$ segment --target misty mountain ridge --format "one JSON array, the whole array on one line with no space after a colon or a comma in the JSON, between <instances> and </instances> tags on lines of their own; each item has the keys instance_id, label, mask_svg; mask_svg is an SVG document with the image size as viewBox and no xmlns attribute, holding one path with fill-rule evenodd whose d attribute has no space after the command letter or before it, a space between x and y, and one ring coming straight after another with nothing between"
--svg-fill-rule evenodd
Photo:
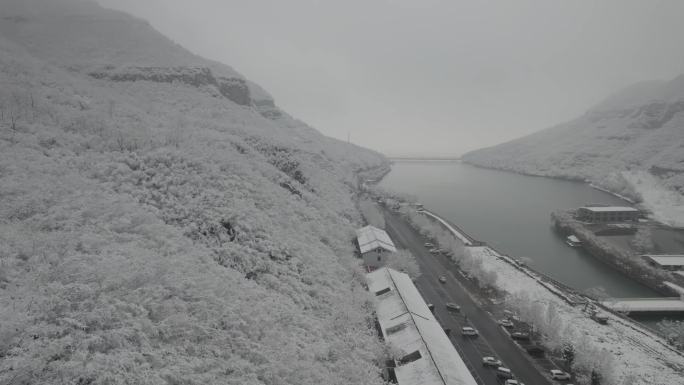
<instances>
[{"instance_id":1,"label":"misty mountain ridge","mask_svg":"<svg viewBox=\"0 0 684 385\"><path fill-rule=\"evenodd\" d=\"M573 120L503 144L466 153L462 158L465 162L480 166L512 171L526 174L584 180L619 194L641 201L663 221L678 225L684 224L684 97L684 74L670 81L656 81L642 82L626 88L610 96L580 117Z\"/></svg>"},{"instance_id":2,"label":"misty mountain ridge","mask_svg":"<svg viewBox=\"0 0 684 385\"><path fill-rule=\"evenodd\" d=\"M0 287L0 302L6 311L0 312L0 382L22 384L80 383L196 384L316 384L320 383L369 384L381 382L374 360L382 354L370 321L372 305L364 288L350 239L362 222L354 201L358 172L388 167L384 156L325 136L279 109L268 93L226 65L198 57L161 35L140 19L81 0L12 0L0 2Z\"/></svg>"}]
</instances>

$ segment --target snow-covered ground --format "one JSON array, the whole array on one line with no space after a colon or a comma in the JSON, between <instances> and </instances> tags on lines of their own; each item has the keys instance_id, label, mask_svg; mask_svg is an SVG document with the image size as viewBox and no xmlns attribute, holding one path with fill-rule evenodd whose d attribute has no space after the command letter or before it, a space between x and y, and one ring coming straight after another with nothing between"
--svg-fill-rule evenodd
<instances>
[{"instance_id":1,"label":"snow-covered ground","mask_svg":"<svg viewBox=\"0 0 684 385\"><path fill-rule=\"evenodd\" d=\"M625 179L640 196L642 201L641 203L647 210L651 211L653 219L673 227L684 227L684 196L665 186L661 180L654 176L644 171L623 172Z\"/></svg>"},{"instance_id":2,"label":"snow-covered ground","mask_svg":"<svg viewBox=\"0 0 684 385\"><path fill-rule=\"evenodd\" d=\"M656 384L660 385L681 384L684 378L684 357L667 346L664 340L637 325L616 315L609 314L610 319L608 325L601 325L590 319L580 306L572 306L536 279L512 266L504 257L488 247L468 247L471 255L482 259L486 268L496 272L498 276L497 285L512 296L528 296L532 301L547 307L554 306L561 320L560 330L568 341L579 341L590 345L599 352L610 352L614 357L614 368L615 384L623 384L625 380L632 378L634 384Z\"/></svg>"},{"instance_id":3,"label":"snow-covered ground","mask_svg":"<svg viewBox=\"0 0 684 385\"><path fill-rule=\"evenodd\" d=\"M326 137L277 108L265 92L228 67L191 54L157 32L142 20L80 0L1 0L0 5L0 341L0 384L241 384L380 384L378 361L383 349L369 320L372 308L350 239L362 222L353 198L357 171L386 165L386 160L377 153ZM93 70L106 67L118 74L111 77L92 76Z\"/></svg>"},{"instance_id":4,"label":"snow-covered ground","mask_svg":"<svg viewBox=\"0 0 684 385\"><path fill-rule=\"evenodd\" d=\"M670 81L645 83L627 88L611 96L576 119L503 144L470 152L462 157L465 162L481 166L528 174L587 181L598 187L631 199L643 199L645 207L653 211L654 218L665 223L680 226L684 224L684 129L684 74Z\"/></svg>"}]
</instances>

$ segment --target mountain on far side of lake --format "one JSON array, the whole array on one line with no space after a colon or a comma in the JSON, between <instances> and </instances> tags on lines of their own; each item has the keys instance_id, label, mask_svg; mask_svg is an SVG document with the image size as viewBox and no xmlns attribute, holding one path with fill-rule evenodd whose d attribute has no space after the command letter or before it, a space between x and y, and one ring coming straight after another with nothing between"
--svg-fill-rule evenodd
<instances>
[{"instance_id":1,"label":"mountain on far side of lake","mask_svg":"<svg viewBox=\"0 0 684 385\"><path fill-rule=\"evenodd\" d=\"M638 83L612 95L574 120L501 144L467 153L461 158L467 163L479 166L535 175L573 179L587 181L616 193L638 200L661 221L678 226L684 225L684 74L669 81L652 81Z\"/></svg>"}]
</instances>

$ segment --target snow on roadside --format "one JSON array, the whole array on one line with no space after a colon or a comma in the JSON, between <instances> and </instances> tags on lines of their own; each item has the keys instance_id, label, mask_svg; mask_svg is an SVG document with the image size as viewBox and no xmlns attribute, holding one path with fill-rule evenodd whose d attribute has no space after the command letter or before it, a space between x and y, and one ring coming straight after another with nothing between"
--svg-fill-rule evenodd
<instances>
[{"instance_id":1,"label":"snow on roadside","mask_svg":"<svg viewBox=\"0 0 684 385\"><path fill-rule=\"evenodd\" d=\"M635 172L624 172L623 177L641 197L645 208L651 211L654 219L665 224L675 227L684 227L684 196L664 186L658 178L646 172L640 171Z\"/></svg>"},{"instance_id":2,"label":"snow on roadside","mask_svg":"<svg viewBox=\"0 0 684 385\"><path fill-rule=\"evenodd\" d=\"M586 316L581 307L573 307L548 290L548 286L541 286L538 281L504 261L504 257L488 247L469 247L468 249L472 256L482 258L485 268L496 272L498 276L497 286L511 294L526 293L535 301L547 305L554 304L566 328L565 333L579 339L585 338L599 350L605 349L615 355L615 384L621 384L627 379L632 379L634 384L672 384L681 383L684 372L684 357L667 347L662 339L643 330L613 314L609 314L610 320L608 325L600 325Z\"/></svg>"},{"instance_id":3,"label":"snow on roadside","mask_svg":"<svg viewBox=\"0 0 684 385\"><path fill-rule=\"evenodd\" d=\"M434 219L438 221L443 225L450 230L452 234L458 238L464 244L469 246L473 244L468 238L468 237L452 227L448 222L426 210L423 210L422 213L429 216Z\"/></svg>"}]
</instances>

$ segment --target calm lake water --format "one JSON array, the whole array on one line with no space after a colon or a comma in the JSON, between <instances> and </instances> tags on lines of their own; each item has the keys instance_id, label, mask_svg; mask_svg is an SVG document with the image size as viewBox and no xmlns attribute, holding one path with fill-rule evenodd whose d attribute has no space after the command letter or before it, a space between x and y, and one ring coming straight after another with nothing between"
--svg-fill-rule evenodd
<instances>
[{"instance_id":1,"label":"calm lake water","mask_svg":"<svg viewBox=\"0 0 684 385\"><path fill-rule=\"evenodd\" d=\"M582 183L530 176L479 168L454 161L396 161L379 186L415 195L425 207L456 224L476 239L486 242L502 252L518 258L528 258L528 265L578 290L601 286L611 295L617 297L660 297L658 293L629 279L593 258L581 249L572 248L565 244L563 238L554 232L551 226L550 215L555 209L568 209L591 203L625 205L624 201Z\"/></svg>"}]
</instances>

